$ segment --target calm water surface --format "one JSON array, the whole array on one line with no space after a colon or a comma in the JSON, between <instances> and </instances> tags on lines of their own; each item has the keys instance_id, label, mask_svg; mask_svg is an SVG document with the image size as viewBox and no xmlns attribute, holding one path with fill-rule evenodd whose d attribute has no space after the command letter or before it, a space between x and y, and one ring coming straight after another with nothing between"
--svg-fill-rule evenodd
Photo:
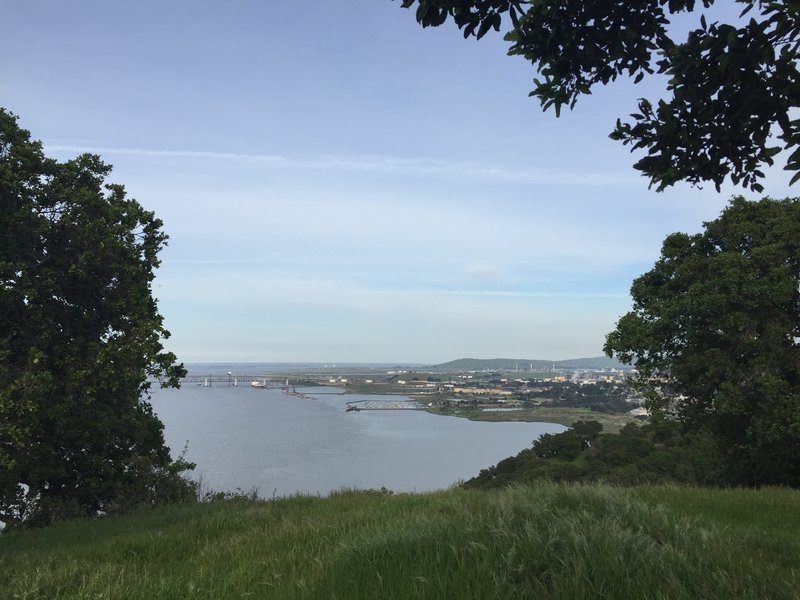
<instances>
[{"instance_id":1,"label":"calm water surface","mask_svg":"<svg viewBox=\"0 0 800 600\"><path fill-rule=\"evenodd\" d=\"M383 400L406 400L401 397L320 394L340 390L324 388L297 389L314 397L305 399L287 395L279 390L259 390L248 387L207 387L188 385L180 390L154 390L152 400L154 409L165 425L165 438L175 457L188 441L187 458L197 464L196 475L202 476L205 485L213 490L257 489L262 497L297 493L325 493L344 487L373 488L386 487L395 491L422 491L444 488L530 446L541 434L564 431L564 426L544 423L489 423L403 410L345 412L345 402L364 399Z\"/></svg>"}]
</instances>

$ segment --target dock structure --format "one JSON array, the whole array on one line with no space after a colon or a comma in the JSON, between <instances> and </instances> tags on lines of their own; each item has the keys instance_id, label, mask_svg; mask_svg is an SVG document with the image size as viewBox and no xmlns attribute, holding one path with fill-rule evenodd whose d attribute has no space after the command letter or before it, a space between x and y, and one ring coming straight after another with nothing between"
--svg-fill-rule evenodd
<instances>
[{"instance_id":1,"label":"dock structure","mask_svg":"<svg viewBox=\"0 0 800 600\"><path fill-rule=\"evenodd\" d=\"M376 410L417 410L425 408L422 404L414 401L383 401L363 400L359 401L346 402L347 411Z\"/></svg>"}]
</instances>

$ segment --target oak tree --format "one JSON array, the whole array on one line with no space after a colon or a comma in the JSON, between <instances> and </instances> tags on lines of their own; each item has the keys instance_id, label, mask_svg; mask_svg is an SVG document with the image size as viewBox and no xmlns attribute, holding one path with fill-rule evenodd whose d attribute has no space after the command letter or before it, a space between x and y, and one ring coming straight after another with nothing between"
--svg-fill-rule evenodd
<instances>
[{"instance_id":1,"label":"oak tree","mask_svg":"<svg viewBox=\"0 0 800 600\"><path fill-rule=\"evenodd\" d=\"M161 344L168 335L150 290L159 251L166 242L162 222L127 195L121 185L105 183L111 168L90 153L62 163L44 156L40 142L31 141L29 132L18 127L16 116L0 108L0 522L46 523L58 517L109 512L168 496L181 497L191 493L191 485L179 476L186 463L173 461L164 442L163 427L147 401L151 379L176 387L185 370Z\"/></svg>"},{"instance_id":2,"label":"oak tree","mask_svg":"<svg viewBox=\"0 0 800 600\"><path fill-rule=\"evenodd\" d=\"M606 341L605 352L637 367L637 384L645 391L649 407L657 414L675 415L688 429L712 433L728 460L729 482L744 484L787 484L800 487L800 198L777 200L768 198L755 202L735 197L717 220L705 223L705 231L694 235L678 233L666 237L661 254L653 269L636 279L632 286L633 310L622 317Z\"/></svg>"},{"instance_id":3,"label":"oak tree","mask_svg":"<svg viewBox=\"0 0 800 600\"><path fill-rule=\"evenodd\" d=\"M792 182L800 177L800 121L795 113L800 104L800 74L797 67L800 44L800 3L795 0L727 0L741 15L730 23L708 22L703 14L685 38L677 38L671 22L681 13L697 12L714 4L712 0L402 0L403 7L417 5L416 20L423 26L440 26L450 17L466 36L479 38L506 25L511 28L504 38L511 43L509 54L525 57L537 72L531 96L538 98L543 109L553 108L557 116L564 106L572 108L580 96L590 94L594 86L609 84L623 75L639 82L648 75L661 74L668 80L665 99L638 99L638 109L627 123L618 120L611 137L647 153L634 164L659 191L681 180L695 184L710 181L719 189L725 180L762 192L763 165L774 165L776 154L788 150L785 168L795 173Z\"/></svg>"}]
</instances>

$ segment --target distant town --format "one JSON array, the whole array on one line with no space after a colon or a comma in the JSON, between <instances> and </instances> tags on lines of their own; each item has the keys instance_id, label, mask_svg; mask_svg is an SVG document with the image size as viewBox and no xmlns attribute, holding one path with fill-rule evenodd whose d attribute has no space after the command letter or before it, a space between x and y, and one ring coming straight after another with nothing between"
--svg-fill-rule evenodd
<instances>
[{"instance_id":1,"label":"distant town","mask_svg":"<svg viewBox=\"0 0 800 600\"><path fill-rule=\"evenodd\" d=\"M393 407L408 409L412 408L482 420L552 421L569 425L576 420L598 420L605 423L607 429L616 430L627 422L647 418L642 398L626 381L636 372L609 359L598 358L567 361L529 361L505 359L462 359L434 366L334 365L287 365L283 371L279 365L272 365L268 374L236 372L202 374L203 365L190 366L190 373L185 382L200 385L249 385L259 388L280 388L290 394L305 398L314 396L316 392L307 388L323 387L351 398L347 405L350 410ZM401 396L396 404L355 399L360 395Z\"/></svg>"}]
</instances>

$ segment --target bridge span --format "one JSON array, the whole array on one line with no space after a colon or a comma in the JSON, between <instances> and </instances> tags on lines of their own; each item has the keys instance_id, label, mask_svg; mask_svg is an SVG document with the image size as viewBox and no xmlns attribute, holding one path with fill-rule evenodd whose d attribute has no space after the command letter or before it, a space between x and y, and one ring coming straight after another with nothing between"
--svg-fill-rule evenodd
<instances>
[{"instance_id":1,"label":"bridge span","mask_svg":"<svg viewBox=\"0 0 800 600\"><path fill-rule=\"evenodd\" d=\"M308 378L295 378L283 376L256 374L238 374L231 373L227 374L212 374L208 375L196 374L191 374L180 380L184 384L193 384L202 385L206 387L217 386L230 386L234 387L245 386L249 386L254 383L260 384L255 387L270 388L283 388L289 386L302 386L308 383ZM318 392L325 394L336 394L340 392Z\"/></svg>"}]
</instances>

